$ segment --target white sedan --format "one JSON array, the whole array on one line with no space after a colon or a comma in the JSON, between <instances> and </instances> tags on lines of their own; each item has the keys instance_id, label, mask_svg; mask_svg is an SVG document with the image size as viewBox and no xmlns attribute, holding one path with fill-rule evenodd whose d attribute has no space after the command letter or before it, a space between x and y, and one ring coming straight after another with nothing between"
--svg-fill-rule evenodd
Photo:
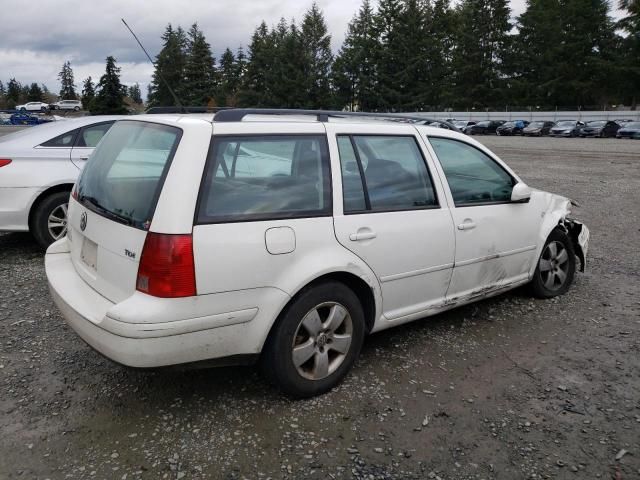
<instances>
[{"instance_id":1,"label":"white sedan","mask_svg":"<svg viewBox=\"0 0 640 480\"><path fill-rule=\"evenodd\" d=\"M19 111L48 111L50 108L49 104L42 102L30 102L21 105L17 105L15 109Z\"/></svg>"},{"instance_id":2,"label":"white sedan","mask_svg":"<svg viewBox=\"0 0 640 480\"><path fill-rule=\"evenodd\" d=\"M29 127L21 131L0 137L0 231L31 231L40 245L46 248L49 244L65 235L67 230L67 206L70 191L83 165L99 141L116 119L121 118L114 116L93 116Z\"/></svg>"}]
</instances>

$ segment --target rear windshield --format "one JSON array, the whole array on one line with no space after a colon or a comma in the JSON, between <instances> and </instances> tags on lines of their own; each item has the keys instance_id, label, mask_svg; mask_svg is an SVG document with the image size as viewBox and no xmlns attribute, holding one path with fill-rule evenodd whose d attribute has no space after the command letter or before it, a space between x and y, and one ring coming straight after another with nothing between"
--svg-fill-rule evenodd
<instances>
[{"instance_id":1,"label":"rear windshield","mask_svg":"<svg viewBox=\"0 0 640 480\"><path fill-rule=\"evenodd\" d=\"M132 121L118 121L103 138L80 176L77 187L78 200L89 209L125 224L145 230L149 228L165 175L178 144L182 133L178 128L151 123Z\"/></svg>"}]
</instances>

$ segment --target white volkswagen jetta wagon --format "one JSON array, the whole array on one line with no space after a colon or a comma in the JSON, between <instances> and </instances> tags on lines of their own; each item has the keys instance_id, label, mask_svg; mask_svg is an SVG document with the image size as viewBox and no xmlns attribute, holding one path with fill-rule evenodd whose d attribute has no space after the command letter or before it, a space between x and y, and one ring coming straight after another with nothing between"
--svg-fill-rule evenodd
<instances>
[{"instance_id":1,"label":"white volkswagen jetta wagon","mask_svg":"<svg viewBox=\"0 0 640 480\"><path fill-rule=\"evenodd\" d=\"M101 142L72 191L67 236L51 245L46 254L46 271L53 298L71 327L91 346L115 362L134 367L154 367L208 360L228 364L260 360L266 373L287 393L303 397L322 393L339 383L355 362L366 334L428 316L526 284L541 298L565 294L573 279L578 260L583 270L589 235L587 227L569 218L571 203L567 198L528 188L508 166L477 141L451 130L323 112L269 112L231 110L218 112L214 119L195 116L141 116L116 122Z\"/></svg>"}]
</instances>

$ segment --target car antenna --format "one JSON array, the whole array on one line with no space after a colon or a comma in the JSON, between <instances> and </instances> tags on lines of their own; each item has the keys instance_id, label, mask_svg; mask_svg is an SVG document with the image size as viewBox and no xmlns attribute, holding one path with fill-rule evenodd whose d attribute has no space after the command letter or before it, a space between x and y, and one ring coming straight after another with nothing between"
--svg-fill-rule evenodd
<instances>
[{"instance_id":1,"label":"car antenna","mask_svg":"<svg viewBox=\"0 0 640 480\"><path fill-rule=\"evenodd\" d=\"M181 110L183 113L187 113L186 110L169 84L160 71L156 70L156 72L167 88L172 96L176 104ZM155 67L156 65L140 41L129 25L126 22L122 17L121 21L130 32L149 60L151 64Z\"/></svg>"}]
</instances>

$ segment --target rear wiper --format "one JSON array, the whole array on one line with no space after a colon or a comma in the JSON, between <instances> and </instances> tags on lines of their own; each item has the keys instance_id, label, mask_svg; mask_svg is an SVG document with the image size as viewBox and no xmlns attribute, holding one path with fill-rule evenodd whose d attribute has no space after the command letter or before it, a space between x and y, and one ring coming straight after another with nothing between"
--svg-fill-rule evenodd
<instances>
[{"instance_id":1,"label":"rear wiper","mask_svg":"<svg viewBox=\"0 0 640 480\"><path fill-rule=\"evenodd\" d=\"M80 201L82 202L86 201L101 213L108 217L125 224L129 226L133 225L133 221L129 218L120 215L110 211L103 207L95 197L84 195L80 196Z\"/></svg>"}]
</instances>

